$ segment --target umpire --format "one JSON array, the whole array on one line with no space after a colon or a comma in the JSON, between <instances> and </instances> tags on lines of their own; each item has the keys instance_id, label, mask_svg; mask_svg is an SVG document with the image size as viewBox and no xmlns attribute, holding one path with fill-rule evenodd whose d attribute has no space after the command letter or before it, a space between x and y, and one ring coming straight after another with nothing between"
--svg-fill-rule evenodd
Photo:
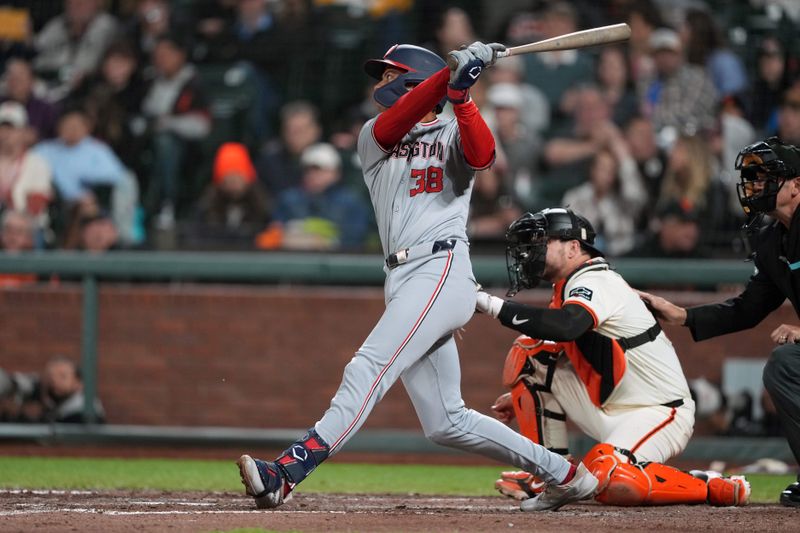
<instances>
[{"instance_id":1,"label":"umpire","mask_svg":"<svg viewBox=\"0 0 800 533\"><path fill-rule=\"evenodd\" d=\"M738 155L735 166L740 172L740 182L737 186L738 197L745 213L752 217L748 226L754 226L765 214L775 220L761 230L754 253L755 272L741 294L724 302L683 309L662 298L641 292L640 296L666 324L687 326L696 341L751 328L758 324L788 298L800 318L800 191L800 148L784 143L775 136L745 147ZM775 405L783 429L796 460L800 465L800 343L800 325L782 324L771 333L771 338L777 345L772 351L763 373L763 382ZM800 474L798 480L781 493L780 504L800 508Z\"/></svg>"}]
</instances>

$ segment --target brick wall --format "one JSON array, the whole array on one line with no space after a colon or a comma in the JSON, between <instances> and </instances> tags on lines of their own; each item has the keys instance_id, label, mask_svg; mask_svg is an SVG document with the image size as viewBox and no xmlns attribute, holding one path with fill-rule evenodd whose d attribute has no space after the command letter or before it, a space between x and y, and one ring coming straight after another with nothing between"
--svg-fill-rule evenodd
<instances>
[{"instance_id":1,"label":"brick wall","mask_svg":"<svg viewBox=\"0 0 800 533\"><path fill-rule=\"evenodd\" d=\"M111 422L126 424L239 426L244 427L296 428L309 426L323 413L337 388L342 370L384 309L381 289L340 289L186 285L102 285L100 301L99 391ZM0 367L10 370L37 371L53 353L80 358L81 294L79 286L62 286L0 291ZM462 363L462 389L467 405L485 413L500 391L500 375L505 354L516 334L484 316L475 316L458 338ZM688 377L704 376L719 380L723 357L763 357L770 352L769 332L781 322L797 322L792 309L785 305L754 330L695 344L685 328L666 329L677 348ZM366 428L418 428L418 422L401 385L394 387L368 420ZM684 305L716 300L718 295L679 293L666 295ZM520 299L544 305L548 294L536 291Z\"/></svg>"}]
</instances>

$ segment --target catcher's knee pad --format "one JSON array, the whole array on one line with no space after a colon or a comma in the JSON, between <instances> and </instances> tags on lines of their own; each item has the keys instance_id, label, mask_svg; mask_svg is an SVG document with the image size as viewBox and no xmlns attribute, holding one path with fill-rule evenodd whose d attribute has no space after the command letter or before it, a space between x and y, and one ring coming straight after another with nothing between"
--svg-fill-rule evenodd
<instances>
[{"instance_id":1,"label":"catcher's knee pad","mask_svg":"<svg viewBox=\"0 0 800 533\"><path fill-rule=\"evenodd\" d=\"M512 403L521 432L524 436L556 453L564 455L568 454L568 440L565 416L557 400L551 393L551 386L557 360L562 351L561 344L542 341L521 336L515 342L507 356L503 376L504 385L511 387Z\"/></svg>"}]
</instances>

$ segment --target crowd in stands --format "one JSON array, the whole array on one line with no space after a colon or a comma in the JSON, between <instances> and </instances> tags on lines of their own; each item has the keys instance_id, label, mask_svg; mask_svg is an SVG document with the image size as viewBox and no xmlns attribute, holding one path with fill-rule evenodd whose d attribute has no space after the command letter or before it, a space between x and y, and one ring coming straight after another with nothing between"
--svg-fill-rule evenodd
<instances>
[{"instance_id":1,"label":"crowd in stands","mask_svg":"<svg viewBox=\"0 0 800 533\"><path fill-rule=\"evenodd\" d=\"M633 34L625 45L521 55L502 59L471 91L499 145L496 164L476 176L469 232L476 249L501 243L507 225L524 211L565 204L585 215L599 232L598 244L610 257L741 257L740 232L743 216L736 197L733 161L741 147L767 135L778 135L786 142L800 144L800 9L780 0L606 0L515 0L511 1L349 0L35 0L0 2L0 247L5 250L72 249L99 252L112 249L301 250L378 251L374 218L354 148L361 125L377 112L362 64L397 42L420 43L441 55L477 40L517 45L596 26L627 21Z\"/></svg>"}]
</instances>

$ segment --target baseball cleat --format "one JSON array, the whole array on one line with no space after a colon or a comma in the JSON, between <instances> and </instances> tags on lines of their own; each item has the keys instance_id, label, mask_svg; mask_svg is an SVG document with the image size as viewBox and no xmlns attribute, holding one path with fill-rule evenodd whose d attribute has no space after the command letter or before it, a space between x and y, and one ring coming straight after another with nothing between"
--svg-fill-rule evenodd
<instances>
[{"instance_id":1,"label":"baseball cleat","mask_svg":"<svg viewBox=\"0 0 800 533\"><path fill-rule=\"evenodd\" d=\"M708 504L716 506L743 506L748 504L751 491L750 485L744 476L733 476L729 477L717 477L709 479L707 483L708 489Z\"/></svg>"},{"instance_id":2,"label":"baseball cleat","mask_svg":"<svg viewBox=\"0 0 800 533\"><path fill-rule=\"evenodd\" d=\"M780 496L780 504L784 506L795 507L800 507L800 480L791 484L785 489L782 492Z\"/></svg>"},{"instance_id":3,"label":"baseball cleat","mask_svg":"<svg viewBox=\"0 0 800 533\"><path fill-rule=\"evenodd\" d=\"M505 471L501 473L501 479L496 480L495 487L501 494L520 501L531 498L535 496L544 490L546 484L534 475L524 471Z\"/></svg>"},{"instance_id":4,"label":"baseball cleat","mask_svg":"<svg viewBox=\"0 0 800 533\"><path fill-rule=\"evenodd\" d=\"M587 469L583 463L579 463L574 476L570 481L561 485L549 484L540 494L535 497L521 501L520 510L529 512L550 510L554 512L566 504L592 498L599 483L597 478Z\"/></svg>"},{"instance_id":5,"label":"baseball cleat","mask_svg":"<svg viewBox=\"0 0 800 533\"><path fill-rule=\"evenodd\" d=\"M262 509L276 508L291 499L291 492L292 488L286 480L280 467L275 463L252 458L248 455L242 455L237 462L242 482L246 489L246 493L254 498L257 508Z\"/></svg>"}]
</instances>

